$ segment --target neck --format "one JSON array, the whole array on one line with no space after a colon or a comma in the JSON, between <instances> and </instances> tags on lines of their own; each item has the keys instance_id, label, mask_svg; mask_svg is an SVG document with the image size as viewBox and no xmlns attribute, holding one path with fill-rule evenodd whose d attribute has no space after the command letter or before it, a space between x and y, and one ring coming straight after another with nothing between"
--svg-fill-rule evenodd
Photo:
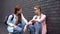
<instances>
[{"instance_id":1,"label":"neck","mask_svg":"<svg viewBox=\"0 0 60 34\"><path fill-rule=\"evenodd\" d=\"M38 13L37 16L40 16L42 14Z\"/></svg>"}]
</instances>

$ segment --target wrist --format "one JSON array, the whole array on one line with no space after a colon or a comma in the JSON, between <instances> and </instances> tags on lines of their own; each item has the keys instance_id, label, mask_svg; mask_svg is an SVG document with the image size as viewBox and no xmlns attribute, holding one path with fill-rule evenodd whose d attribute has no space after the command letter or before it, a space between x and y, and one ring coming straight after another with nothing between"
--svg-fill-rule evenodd
<instances>
[{"instance_id":1,"label":"wrist","mask_svg":"<svg viewBox=\"0 0 60 34\"><path fill-rule=\"evenodd\" d=\"M14 24L13 27L15 26Z\"/></svg>"}]
</instances>

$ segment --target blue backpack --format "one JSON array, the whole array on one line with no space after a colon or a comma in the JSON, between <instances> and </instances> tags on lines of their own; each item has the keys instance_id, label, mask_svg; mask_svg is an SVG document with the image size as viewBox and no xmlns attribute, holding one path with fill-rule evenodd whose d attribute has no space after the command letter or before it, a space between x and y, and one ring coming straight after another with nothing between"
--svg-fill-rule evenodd
<instances>
[{"instance_id":1,"label":"blue backpack","mask_svg":"<svg viewBox=\"0 0 60 34\"><path fill-rule=\"evenodd\" d=\"M7 24L8 26L7 21L10 15L9 15L5 17L4 22L6 26ZM11 22L13 20L14 16L12 13L12 15Z\"/></svg>"}]
</instances>

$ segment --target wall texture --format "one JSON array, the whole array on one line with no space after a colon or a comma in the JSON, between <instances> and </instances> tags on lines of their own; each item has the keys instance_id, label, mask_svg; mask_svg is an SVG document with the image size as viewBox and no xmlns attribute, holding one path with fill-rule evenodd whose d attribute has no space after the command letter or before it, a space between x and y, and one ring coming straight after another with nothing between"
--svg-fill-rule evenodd
<instances>
[{"instance_id":1,"label":"wall texture","mask_svg":"<svg viewBox=\"0 0 60 34\"><path fill-rule=\"evenodd\" d=\"M47 26L47 30L48 30L47 34L60 34L60 0L0 0L0 20L1 24L2 24L0 29L0 33L3 34L2 31L4 32L5 30L5 34L7 34L7 32L5 28L3 27L4 25L3 21L5 16L12 13L14 10L15 5L17 5L17 4L22 6L23 8L23 13L26 19L28 20L32 19L33 15L34 15L33 11L33 7L36 5L41 5L42 11L43 13L47 15L47 24L46 22ZM3 28L3 29L2 30L2 28Z\"/></svg>"}]
</instances>

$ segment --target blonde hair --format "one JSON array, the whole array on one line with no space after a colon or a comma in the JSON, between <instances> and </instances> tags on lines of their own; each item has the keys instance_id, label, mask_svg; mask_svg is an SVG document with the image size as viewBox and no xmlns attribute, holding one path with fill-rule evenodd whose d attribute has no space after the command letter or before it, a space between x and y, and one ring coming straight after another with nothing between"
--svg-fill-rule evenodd
<instances>
[{"instance_id":1,"label":"blonde hair","mask_svg":"<svg viewBox=\"0 0 60 34\"><path fill-rule=\"evenodd\" d=\"M40 16L41 16L41 9L40 5L37 5L33 7L36 8L40 10ZM41 17L40 17L40 18L41 18Z\"/></svg>"}]
</instances>

